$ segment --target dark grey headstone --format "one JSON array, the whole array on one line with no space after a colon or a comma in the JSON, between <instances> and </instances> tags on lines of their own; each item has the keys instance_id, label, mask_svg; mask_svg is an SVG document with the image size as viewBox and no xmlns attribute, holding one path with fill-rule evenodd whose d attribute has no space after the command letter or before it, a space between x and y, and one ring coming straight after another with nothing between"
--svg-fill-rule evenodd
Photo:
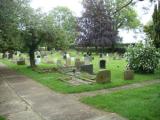
<instances>
[{"instance_id":1,"label":"dark grey headstone","mask_svg":"<svg viewBox=\"0 0 160 120\"><path fill-rule=\"evenodd\" d=\"M91 65L81 65L80 68L81 73L82 72L86 72L90 74L93 74L93 64L89 64Z\"/></svg>"},{"instance_id":2,"label":"dark grey headstone","mask_svg":"<svg viewBox=\"0 0 160 120\"><path fill-rule=\"evenodd\" d=\"M101 70L102 69L106 69L106 60L100 60L99 65Z\"/></svg>"}]
</instances>

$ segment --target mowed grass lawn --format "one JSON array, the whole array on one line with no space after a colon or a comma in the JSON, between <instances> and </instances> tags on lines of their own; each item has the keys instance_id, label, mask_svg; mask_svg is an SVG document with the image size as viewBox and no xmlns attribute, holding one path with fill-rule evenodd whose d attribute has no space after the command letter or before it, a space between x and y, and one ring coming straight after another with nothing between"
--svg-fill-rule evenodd
<instances>
[{"instance_id":1,"label":"mowed grass lawn","mask_svg":"<svg viewBox=\"0 0 160 120\"><path fill-rule=\"evenodd\" d=\"M59 78L63 79L65 76L66 75L57 72L53 73L40 73L33 71L25 66L18 66L7 60L3 60L1 59L0 61L6 64L11 68L37 81L54 90L64 93L75 93L87 91L93 91L95 90L109 88L133 83L137 82L141 82L147 80L152 80L160 78L160 70L158 70L154 73L156 74L147 74L149 75L137 74L135 75L135 79L130 81L125 81L123 78L123 72L125 69L126 63L124 59L120 60L114 60L110 57L108 57L107 60L107 69L112 71L111 72L112 82L107 84L99 84L95 83L90 85L85 85L73 86L65 82L59 80ZM95 55L94 56L95 59L93 61L94 67L94 71L96 74L99 70L99 56ZM46 64L42 63L44 64L39 65L40 68L51 67L55 66L55 64ZM61 55L57 53L54 58L57 57L57 60L59 56ZM76 54L74 51L72 54Z\"/></svg>"},{"instance_id":2,"label":"mowed grass lawn","mask_svg":"<svg viewBox=\"0 0 160 120\"><path fill-rule=\"evenodd\" d=\"M94 97L88 97L84 98L81 100L82 102L100 109L102 109L106 111L118 113L120 115L129 119L130 120L160 120L160 85L150 85L152 86L147 86L142 88L127 90L125 90L113 93L103 95L99 95Z\"/></svg>"},{"instance_id":3,"label":"mowed grass lawn","mask_svg":"<svg viewBox=\"0 0 160 120\"><path fill-rule=\"evenodd\" d=\"M4 117L0 116L0 120L6 120Z\"/></svg>"}]
</instances>

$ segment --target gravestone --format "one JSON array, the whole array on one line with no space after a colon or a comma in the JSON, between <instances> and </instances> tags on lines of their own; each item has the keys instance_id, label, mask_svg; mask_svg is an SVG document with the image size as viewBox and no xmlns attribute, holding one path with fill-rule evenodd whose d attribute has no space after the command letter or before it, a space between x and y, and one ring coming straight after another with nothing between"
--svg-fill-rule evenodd
<instances>
[{"instance_id":1,"label":"gravestone","mask_svg":"<svg viewBox=\"0 0 160 120\"><path fill-rule=\"evenodd\" d=\"M38 65L41 63L41 57L38 55L35 60L35 64Z\"/></svg>"},{"instance_id":2,"label":"gravestone","mask_svg":"<svg viewBox=\"0 0 160 120\"><path fill-rule=\"evenodd\" d=\"M132 70L127 70L125 71L124 72L124 80L133 80L134 78L134 71Z\"/></svg>"},{"instance_id":3,"label":"gravestone","mask_svg":"<svg viewBox=\"0 0 160 120\"><path fill-rule=\"evenodd\" d=\"M99 65L100 69L106 69L106 60L102 59L101 61L100 59Z\"/></svg>"},{"instance_id":4,"label":"gravestone","mask_svg":"<svg viewBox=\"0 0 160 120\"><path fill-rule=\"evenodd\" d=\"M84 65L84 61L80 61L80 59L76 59L75 62L75 66L79 71L80 67L80 66Z\"/></svg>"},{"instance_id":5,"label":"gravestone","mask_svg":"<svg viewBox=\"0 0 160 120\"><path fill-rule=\"evenodd\" d=\"M90 74L93 74L93 64L88 64L90 65L81 65L80 68L81 73L82 72L86 72Z\"/></svg>"},{"instance_id":6,"label":"gravestone","mask_svg":"<svg viewBox=\"0 0 160 120\"><path fill-rule=\"evenodd\" d=\"M66 53L66 51L63 55L63 59L66 59L67 58Z\"/></svg>"},{"instance_id":7,"label":"gravestone","mask_svg":"<svg viewBox=\"0 0 160 120\"><path fill-rule=\"evenodd\" d=\"M19 58L18 62L17 60L17 65L25 65L25 60L22 56L21 58Z\"/></svg>"},{"instance_id":8,"label":"gravestone","mask_svg":"<svg viewBox=\"0 0 160 120\"><path fill-rule=\"evenodd\" d=\"M85 65L89 65L91 61L90 56L86 55L84 58Z\"/></svg>"},{"instance_id":9,"label":"gravestone","mask_svg":"<svg viewBox=\"0 0 160 120\"><path fill-rule=\"evenodd\" d=\"M100 52L99 57L102 58L103 56L102 52L101 54Z\"/></svg>"},{"instance_id":10,"label":"gravestone","mask_svg":"<svg viewBox=\"0 0 160 120\"><path fill-rule=\"evenodd\" d=\"M111 82L111 71L107 70L101 70L103 71L99 71L96 77L96 82L99 83L107 83Z\"/></svg>"}]
</instances>

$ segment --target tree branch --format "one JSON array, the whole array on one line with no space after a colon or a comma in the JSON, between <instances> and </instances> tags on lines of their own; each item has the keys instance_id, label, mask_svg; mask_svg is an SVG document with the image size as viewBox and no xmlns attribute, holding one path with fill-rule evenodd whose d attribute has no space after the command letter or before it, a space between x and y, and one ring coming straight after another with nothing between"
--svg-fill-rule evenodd
<instances>
[{"instance_id":1,"label":"tree branch","mask_svg":"<svg viewBox=\"0 0 160 120\"><path fill-rule=\"evenodd\" d=\"M132 0L130 0L130 1L115 11L113 14L115 14L123 9L129 5L134 1Z\"/></svg>"}]
</instances>

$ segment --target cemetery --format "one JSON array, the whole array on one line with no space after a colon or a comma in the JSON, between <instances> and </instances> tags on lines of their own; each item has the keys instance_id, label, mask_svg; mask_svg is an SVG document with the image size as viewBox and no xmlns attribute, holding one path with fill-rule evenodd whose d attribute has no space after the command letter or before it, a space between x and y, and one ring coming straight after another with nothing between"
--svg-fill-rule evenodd
<instances>
[{"instance_id":1,"label":"cemetery","mask_svg":"<svg viewBox=\"0 0 160 120\"><path fill-rule=\"evenodd\" d=\"M160 0L73 0L60 0L0 0L0 120L160 120Z\"/></svg>"}]
</instances>

